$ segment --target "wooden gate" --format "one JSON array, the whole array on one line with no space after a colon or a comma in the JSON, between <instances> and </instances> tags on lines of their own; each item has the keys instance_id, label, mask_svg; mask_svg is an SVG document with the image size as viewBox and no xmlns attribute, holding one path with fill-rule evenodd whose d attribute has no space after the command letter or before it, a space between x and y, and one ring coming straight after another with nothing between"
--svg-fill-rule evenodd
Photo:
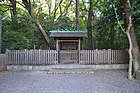
<instances>
[{"instance_id":1,"label":"wooden gate","mask_svg":"<svg viewBox=\"0 0 140 93\"><path fill-rule=\"evenodd\" d=\"M68 64L71 63L78 63L79 55L78 54L78 50L60 50L59 53L59 62L62 63Z\"/></svg>"}]
</instances>

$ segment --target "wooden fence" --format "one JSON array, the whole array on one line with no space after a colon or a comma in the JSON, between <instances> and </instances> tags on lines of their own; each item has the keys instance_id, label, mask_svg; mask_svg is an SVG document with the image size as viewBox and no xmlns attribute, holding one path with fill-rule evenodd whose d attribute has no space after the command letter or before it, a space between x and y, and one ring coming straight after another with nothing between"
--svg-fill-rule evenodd
<instances>
[{"instance_id":1,"label":"wooden fence","mask_svg":"<svg viewBox=\"0 0 140 93\"><path fill-rule=\"evenodd\" d=\"M79 56L80 54L79 58L80 56L79 61L79 63L82 64L127 64L128 62L128 53L126 51L120 50L110 50L112 49L104 50L99 50L95 49L97 50L81 50Z\"/></svg>"},{"instance_id":2,"label":"wooden fence","mask_svg":"<svg viewBox=\"0 0 140 93\"><path fill-rule=\"evenodd\" d=\"M5 54L0 54L0 66L2 66L6 64L7 60L7 55Z\"/></svg>"},{"instance_id":3,"label":"wooden fence","mask_svg":"<svg viewBox=\"0 0 140 93\"><path fill-rule=\"evenodd\" d=\"M21 50L8 50L7 53L8 58L8 62L7 65L12 64L21 65L19 64L24 65L39 65L54 64L58 64L58 60L57 57L58 59L57 55L57 51L55 50L23 50L25 51Z\"/></svg>"},{"instance_id":4,"label":"wooden fence","mask_svg":"<svg viewBox=\"0 0 140 93\"><path fill-rule=\"evenodd\" d=\"M78 50L60 50L59 53L59 62L63 64L64 62L64 64L67 63L77 63L78 61Z\"/></svg>"},{"instance_id":5,"label":"wooden fence","mask_svg":"<svg viewBox=\"0 0 140 93\"><path fill-rule=\"evenodd\" d=\"M55 50L9 50L5 53L7 54L0 54L0 65L31 65L45 65L54 64L58 64L58 58L59 56L59 60L62 55L58 55L60 54ZM74 57L72 60L74 59L75 61L75 56L77 59L77 63L79 60L79 64L128 64L128 53L126 51L120 50L110 50L112 49L104 50L99 50L95 49L97 50L82 50L77 53L77 56L73 55ZM69 52L68 55L69 57ZM69 59L68 57L67 59Z\"/></svg>"}]
</instances>

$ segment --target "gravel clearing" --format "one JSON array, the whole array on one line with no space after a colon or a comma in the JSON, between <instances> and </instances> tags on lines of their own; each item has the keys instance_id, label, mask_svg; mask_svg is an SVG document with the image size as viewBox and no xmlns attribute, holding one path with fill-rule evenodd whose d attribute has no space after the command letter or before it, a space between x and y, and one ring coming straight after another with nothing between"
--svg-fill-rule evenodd
<instances>
[{"instance_id":1,"label":"gravel clearing","mask_svg":"<svg viewBox=\"0 0 140 93\"><path fill-rule=\"evenodd\" d=\"M0 93L140 93L140 81L131 81L127 79L127 74L126 70L96 70L95 69L94 74L47 74L47 71L10 71L0 72Z\"/></svg>"}]
</instances>

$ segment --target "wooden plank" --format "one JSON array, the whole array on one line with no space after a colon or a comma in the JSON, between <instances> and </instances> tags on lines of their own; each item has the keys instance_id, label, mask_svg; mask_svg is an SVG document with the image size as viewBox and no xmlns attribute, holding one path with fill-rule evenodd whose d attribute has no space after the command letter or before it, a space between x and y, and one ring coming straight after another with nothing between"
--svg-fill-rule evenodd
<instances>
[{"instance_id":1,"label":"wooden plank","mask_svg":"<svg viewBox=\"0 0 140 93\"><path fill-rule=\"evenodd\" d=\"M79 64L81 64L81 49L79 52Z\"/></svg>"},{"instance_id":2,"label":"wooden plank","mask_svg":"<svg viewBox=\"0 0 140 93\"><path fill-rule=\"evenodd\" d=\"M47 50L45 50L45 64L49 64L47 62Z\"/></svg>"},{"instance_id":3,"label":"wooden plank","mask_svg":"<svg viewBox=\"0 0 140 93\"><path fill-rule=\"evenodd\" d=\"M96 50L94 50L94 64L96 64L97 57L96 54Z\"/></svg>"},{"instance_id":4,"label":"wooden plank","mask_svg":"<svg viewBox=\"0 0 140 93\"><path fill-rule=\"evenodd\" d=\"M108 52L108 60L106 60L110 63L108 64L111 64L111 49L109 49Z\"/></svg>"}]
</instances>

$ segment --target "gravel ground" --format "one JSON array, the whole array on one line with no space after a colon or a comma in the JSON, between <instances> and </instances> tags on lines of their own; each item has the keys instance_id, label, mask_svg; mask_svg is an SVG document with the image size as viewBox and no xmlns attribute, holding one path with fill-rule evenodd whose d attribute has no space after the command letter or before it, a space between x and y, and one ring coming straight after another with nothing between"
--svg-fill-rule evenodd
<instances>
[{"instance_id":1,"label":"gravel ground","mask_svg":"<svg viewBox=\"0 0 140 93\"><path fill-rule=\"evenodd\" d=\"M0 93L140 93L140 82L138 81L131 81L127 79L127 72L124 70L96 70L95 69L94 74L47 74L47 71L12 71L0 72Z\"/></svg>"}]
</instances>

